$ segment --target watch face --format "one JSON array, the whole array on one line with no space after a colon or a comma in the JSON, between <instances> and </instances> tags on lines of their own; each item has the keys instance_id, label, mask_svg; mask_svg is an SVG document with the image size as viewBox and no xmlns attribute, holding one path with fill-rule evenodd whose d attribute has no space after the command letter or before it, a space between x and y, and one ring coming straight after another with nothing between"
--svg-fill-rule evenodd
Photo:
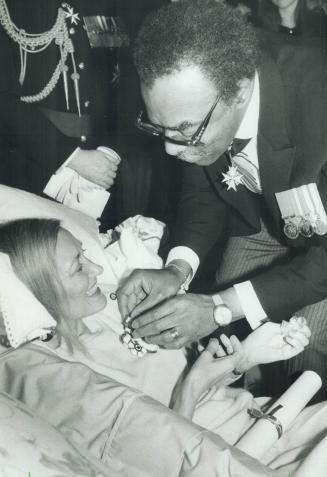
<instances>
[{"instance_id":1,"label":"watch face","mask_svg":"<svg viewBox=\"0 0 327 477\"><path fill-rule=\"evenodd\" d=\"M215 323L219 326L225 326L232 322L232 313L230 309L225 305L219 305L214 308L214 319Z\"/></svg>"}]
</instances>

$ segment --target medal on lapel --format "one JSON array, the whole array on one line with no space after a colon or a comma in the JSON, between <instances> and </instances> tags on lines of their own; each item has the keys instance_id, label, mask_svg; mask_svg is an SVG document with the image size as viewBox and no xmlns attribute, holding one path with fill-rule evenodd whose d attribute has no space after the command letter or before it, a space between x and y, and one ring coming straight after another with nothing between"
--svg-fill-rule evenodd
<instances>
[{"instance_id":1,"label":"medal on lapel","mask_svg":"<svg viewBox=\"0 0 327 477\"><path fill-rule=\"evenodd\" d=\"M232 147L233 143L232 142L227 151L230 163L231 163L228 168L227 172L222 172L223 178L221 182L226 184L227 186L227 190L232 190L237 191L237 187L242 184L243 175L239 172L239 170L237 166L233 164L232 157Z\"/></svg>"},{"instance_id":2,"label":"medal on lapel","mask_svg":"<svg viewBox=\"0 0 327 477\"><path fill-rule=\"evenodd\" d=\"M311 238L314 234L323 235L327 233L327 216L322 203L317 187L315 183L312 183L275 194L285 224L283 229L286 237L293 240L297 238L301 235L305 238Z\"/></svg>"},{"instance_id":3,"label":"medal on lapel","mask_svg":"<svg viewBox=\"0 0 327 477\"><path fill-rule=\"evenodd\" d=\"M239 173L238 169L236 166L230 165L226 173L222 173L223 177L222 181L220 182L228 184L227 185L227 190L234 189L232 190L237 191L237 186L243 183L242 182L243 175Z\"/></svg>"}]
</instances>

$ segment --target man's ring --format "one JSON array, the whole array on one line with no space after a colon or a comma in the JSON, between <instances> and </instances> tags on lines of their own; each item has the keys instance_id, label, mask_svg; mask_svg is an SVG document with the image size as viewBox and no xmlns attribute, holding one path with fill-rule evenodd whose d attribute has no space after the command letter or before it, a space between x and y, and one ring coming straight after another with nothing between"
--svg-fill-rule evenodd
<instances>
[{"instance_id":1,"label":"man's ring","mask_svg":"<svg viewBox=\"0 0 327 477\"><path fill-rule=\"evenodd\" d=\"M173 329L172 329L170 333L173 340L175 340L179 337L179 333L177 329L175 328Z\"/></svg>"}]
</instances>

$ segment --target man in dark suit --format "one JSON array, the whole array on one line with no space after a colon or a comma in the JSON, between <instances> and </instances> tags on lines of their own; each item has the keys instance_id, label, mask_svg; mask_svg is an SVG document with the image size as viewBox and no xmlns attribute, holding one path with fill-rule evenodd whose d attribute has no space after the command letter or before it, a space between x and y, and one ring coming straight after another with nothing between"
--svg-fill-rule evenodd
<instances>
[{"instance_id":1,"label":"man in dark suit","mask_svg":"<svg viewBox=\"0 0 327 477\"><path fill-rule=\"evenodd\" d=\"M311 358L301 364L302 368L309 366L327 375L322 355L327 338L325 322L327 290L326 269L327 263L326 168L326 71L322 63L304 51L286 50L280 53L276 62L259 50L254 32L237 14L225 6L213 1L191 0L170 5L148 19L141 30L136 43L135 59L148 116L139 116L139 125L144 131L164 137L166 152L184 161L184 178L175 228L172 232L170 252L164 270L134 271L117 292L122 316L133 315L135 335L145 337L151 342L171 348L177 348L211 333L220 326L245 317L253 329L266 320L280 321L306 307L302 314L308 318L313 334ZM188 294L175 296L180 287L187 287L198 266L216 242L224 250L222 263L217 273L217 295Z\"/></svg>"}]
</instances>

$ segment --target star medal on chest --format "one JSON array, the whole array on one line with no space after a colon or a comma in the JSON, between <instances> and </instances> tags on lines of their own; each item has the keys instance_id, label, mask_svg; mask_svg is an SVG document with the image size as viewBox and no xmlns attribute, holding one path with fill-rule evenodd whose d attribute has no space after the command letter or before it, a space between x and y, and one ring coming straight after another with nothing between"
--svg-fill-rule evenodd
<instances>
[{"instance_id":1,"label":"star medal on chest","mask_svg":"<svg viewBox=\"0 0 327 477\"><path fill-rule=\"evenodd\" d=\"M132 355L138 358L142 358L144 356L148 353L155 353L159 350L159 346L148 343L139 338L137 339L133 338L132 334L133 330L131 326L132 318L128 317L124 320L123 327L123 332L120 336L120 340L123 345L128 348L128 349ZM114 301L117 300L117 296L116 292L111 292L109 295L110 300Z\"/></svg>"},{"instance_id":2,"label":"star medal on chest","mask_svg":"<svg viewBox=\"0 0 327 477\"><path fill-rule=\"evenodd\" d=\"M80 20L79 15L79 13L75 13L73 7L72 7L67 3L62 3L62 8L64 9L65 13L65 18L69 20L70 18L71 25L77 25Z\"/></svg>"},{"instance_id":3,"label":"star medal on chest","mask_svg":"<svg viewBox=\"0 0 327 477\"><path fill-rule=\"evenodd\" d=\"M220 182L228 184L227 185L227 190L234 189L232 190L237 191L237 186L238 186L243 183L242 182L243 175L238 170L237 166L231 165L228 169L226 173L222 173L223 177L222 181Z\"/></svg>"}]
</instances>

